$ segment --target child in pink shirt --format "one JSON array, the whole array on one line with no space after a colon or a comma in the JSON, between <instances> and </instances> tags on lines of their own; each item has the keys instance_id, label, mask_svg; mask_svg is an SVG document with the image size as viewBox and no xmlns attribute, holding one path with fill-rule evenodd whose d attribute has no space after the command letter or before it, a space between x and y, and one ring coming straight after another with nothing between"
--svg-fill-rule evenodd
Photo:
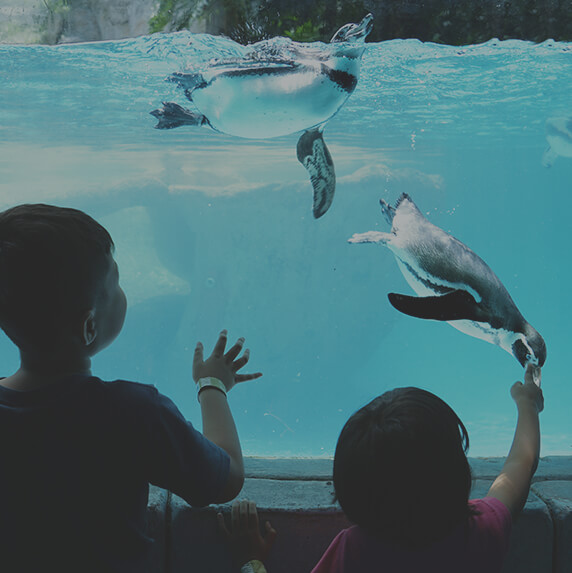
<instances>
[{"instance_id":1,"label":"child in pink shirt","mask_svg":"<svg viewBox=\"0 0 572 573\"><path fill-rule=\"evenodd\" d=\"M334 484L336 496L345 514L355 525L339 532L311 573L416 573L420 571L444 573L499 572L508 549L512 523L524 506L538 461L540 444L539 415L543 408L543 396L540 387L540 368L529 364L525 372L525 383L516 382L510 390L517 407L518 417L513 443L502 470L483 499L469 501L472 478L466 454L469 444L467 431L455 412L442 400L430 392L412 387L394 389L378 397L351 416L340 434L334 458ZM257 516L253 502L235 502L233 508L232 533L221 524L244 571L264 571L261 561L267 555L276 533L267 522L265 537L250 525Z\"/></svg>"}]
</instances>

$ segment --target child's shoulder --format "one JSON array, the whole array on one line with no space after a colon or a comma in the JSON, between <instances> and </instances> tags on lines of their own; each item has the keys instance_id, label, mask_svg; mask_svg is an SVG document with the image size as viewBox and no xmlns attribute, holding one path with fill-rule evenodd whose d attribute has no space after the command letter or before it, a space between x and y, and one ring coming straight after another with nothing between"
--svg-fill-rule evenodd
<instances>
[{"instance_id":1,"label":"child's shoulder","mask_svg":"<svg viewBox=\"0 0 572 573\"><path fill-rule=\"evenodd\" d=\"M93 377L91 382L106 401L118 402L122 402L131 407L150 407L156 404L162 397L155 385L119 379L111 381L107 381Z\"/></svg>"}]
</instances>

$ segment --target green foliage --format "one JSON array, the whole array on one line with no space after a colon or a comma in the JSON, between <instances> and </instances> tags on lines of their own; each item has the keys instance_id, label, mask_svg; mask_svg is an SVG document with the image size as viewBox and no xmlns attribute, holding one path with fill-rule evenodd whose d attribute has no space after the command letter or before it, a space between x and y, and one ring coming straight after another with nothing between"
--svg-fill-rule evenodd
<instances>
[{"instance_id":1,"label":"green foliage","mask_svg":"<svg viewBox=\"0 0 572 573\"><path fill-rule=\"evenodd\" d=\"M298 41L328 41L336 30L347 22L360 21L368 11L364 4L364 0L354 0L318 2L301 2L297 0L262 0L258 3L247 0L207 0L203 2L196 0L160 0L158 11L150 22L150 32L175 31L188 28L194 22L205 22L210 32L226 35L244 44L275 36L286 36Z\"/></svg>"},{"instance_id":2,"label":"green foliage","mask_svg":"<svg viewBox=\"0 0 572 573\"><path fill-rule=\"evenodd\" d=\"M299 26L293 31L289 30L285 30L284 33L287 37L289 37L293 40L299 42L310 42L315 40L315 38L320 37L321 33L320 25L314 25L310 19Z\"/></svg>"},{"instance_id":3,"label":"green foliage","mask_svg":"<svg viewBox=\"0 0 572 573\"><path fill-rule=\"evenodd\" d=\"M174 0L161 0L158 11L150 20L149 25L149 29L150 33L154 33L162 31L165 29L171 20L172 16L172 11Z\"/></svg>"},{"instance_id":4,"label":"green foliage","mask_svg":"<svg viewBox=\"0 0 572 573\"><path fill-rule=\"evenodd\" d=\"M203 21L209 33L226 35L244 44L275 36L286 36L298 41L328 41L339 27L349 22L359 22L368 11L375 15L374 28L368 39L373 42L397 38L411 38L455 45L484 42L494 37L501 39L516 38L540 42L548 38L563 41L572 41L572 2L559 0L453 0L336 0L160 0L158 12L150 23L150 32L179 30L190 27L191 23ZM43 0L52 5L67 5L67 0Z\"/></svg>"},{"instance_id":5,"label":"green foliage","mask_svg":"<svg viewBox=\"0 0 572 573\"><path fill-rule=\"evenodd\" d=\"M159 7L154 17L152 17L149 23L149 29L150 33L165 31L177 31L188 28L192 20L196 19L199 11L198 4L199 0L160 0Z\"/></svg>"}]
</instances>

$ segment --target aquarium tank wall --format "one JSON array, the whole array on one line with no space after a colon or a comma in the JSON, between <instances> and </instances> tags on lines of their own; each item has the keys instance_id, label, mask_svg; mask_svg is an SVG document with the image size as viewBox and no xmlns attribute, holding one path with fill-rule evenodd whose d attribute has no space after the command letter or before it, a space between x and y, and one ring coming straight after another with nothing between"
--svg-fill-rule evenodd
<instances>
[{"instance_id":1,"label":"aquarium tank wall","mask_svg":"<svg viewBox=\"0 0 572 573\"><path fill-rule=\"evenodd\" d=\"M370 6L325 30L310 20L297 20L285 30L264 36L264 28L236 26L236 36L169 29L164 2L150 6L144 36L54 45L10 42L5 20L0 48L0 209L24 202L42 202L82 209L102 223L114 238L121 282L130 304L122 335L94 360L94 373L105 379L126 379L152 384L175 401L188 419L199 425L200 415L191 374L192 357L197 339L209 350L224 327L232 340L244 335L252 356L246 370L263 372L263 378L236 386L229 397L246 455L331 457L340 429L354 411L384 391L399 386L418 386L438 394L454 408L469 429L472 456L506 455L510 445L516 414L508 389L523 376L523 365L500 347L460 332L441 320L426 320L402 314L389 303L388 292L415 296L390 250L382 244L351 244L353 234L391 232L379 200L394 206L403 193L408 194L428 221L468 246L494 271L527 321L543 336L548 352L542 380L547 405L542 417L542 455L571 453L572 437L567 364L570 320L570 177L572 173L572 45L567 37L506 39L465 34L457 41L442 39L443 16L429 37L382 39L389 23ZM293 63L338 80L343 96L325 120L319 114L325 103L315 106L325 148L312 169L300 161L300 135L314 128L311 113L297 124L315 93L269 102L267 87L259 97L269 119L252 122L247 100L234 107L224 98L242 90L244 60L266 70L269 57L275 71ZM344 22L359 22L369 10L374 14L373 28L362 50L360 75L329 40ZM236 70L207 113L197 107L199 91L212 81L221 61ZM172 129L156 129L158 118L150 113L163 108L164 102L176 104L195 117ZM314 186L324 184L330 161L336 176L332 203L317 219L313 212ZM75 5L72 1L46 4L64 39ZM19 367L16 348L1 335L2 376ZM266 131L266 121L299 126L291 133ZM241 136L245 128L261 130L255 138ZM283 91L297 87L285 81Z\"/></svg>"}]
</instances>

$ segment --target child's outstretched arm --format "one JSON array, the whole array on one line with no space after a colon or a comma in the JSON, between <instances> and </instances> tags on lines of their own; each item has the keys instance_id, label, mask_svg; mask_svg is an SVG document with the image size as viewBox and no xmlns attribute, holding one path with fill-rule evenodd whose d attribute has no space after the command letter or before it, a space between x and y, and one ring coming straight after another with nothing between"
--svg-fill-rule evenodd
<instances>
[{"instance_id":1,"label":"child's outstretched arm","mask_svg":"<svg viewBox=\"0 0 572 573\"><path fill-rule=\"evenodd\" d=\"M230 468L228 480L218 499L212 500L217 503L227 502L235 498L242 488L244 481L244 469L241 448L234 420L227 401L226 393L232 389L237 383L261 377L262 373L246 374L240 374L236 373L248 362L250 350L246 349L241 357L237 358L243 347L244 339L240 338L225 354L225 348L227 340L227 331L223 329L211 355L205 362L203 358L203 344L198 342L195 350L193 365L193 378L195 382L203 384L207 378L215 378L214 382L206 380L207 384L199 388L199 395L203 424L203 435L227 452L230 458ZM216 381L220 381L218 388Z\"/></svg>"},{"instance_id":2,"label":"child's outstretched arm","mask_svg":"<svg viewBox=\"0 0 572 573\"><path fill-rule=\"evenodd\" d=\"M501 472L489 489L488 496L497 498L507 506L514 520L524 506L529 492L531 480L538 465L540 448L539 413L543 410L544 402L540 382L541 372L539 367L529 364L525 372L525 383L517 382L511 387L511 395L516 404L518 413L517 424L512 445Z\"/></svg>"}]
</instances>

